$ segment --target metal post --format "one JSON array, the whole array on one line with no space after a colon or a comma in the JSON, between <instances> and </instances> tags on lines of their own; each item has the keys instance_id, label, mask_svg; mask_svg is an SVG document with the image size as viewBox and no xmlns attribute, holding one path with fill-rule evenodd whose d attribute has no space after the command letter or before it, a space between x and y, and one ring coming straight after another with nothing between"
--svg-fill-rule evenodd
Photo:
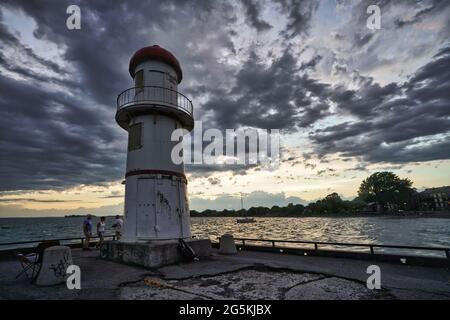
<instances>
[{"instance_id":1,"label":"metal post","mask_svg":"<svg viewBox=\"0 0 450 320\"><path fill-rule=\"evenodd\" d=\"M371 254L374 254L374 251L373 246L370 246L370 250Z\"/></svg>"},{"instance_id":2,"label":"metal post","mask_svg":"<svg viewBox=\"0 0 450 320\"><path fill-rule=\"evenodd\" d=\"M318 244L316 243L314 243L314 247L317 252L318 249Z\"/></svg>"},{"instance_id":3,"label":"metal post","mask_svg":"<svg viewBox=\"0 0 450 320\"><path fill-rule=\"evenodd\" d=\"M272 241L272 247L275 247L275 241Z\"/></svg>"}]
</instances>

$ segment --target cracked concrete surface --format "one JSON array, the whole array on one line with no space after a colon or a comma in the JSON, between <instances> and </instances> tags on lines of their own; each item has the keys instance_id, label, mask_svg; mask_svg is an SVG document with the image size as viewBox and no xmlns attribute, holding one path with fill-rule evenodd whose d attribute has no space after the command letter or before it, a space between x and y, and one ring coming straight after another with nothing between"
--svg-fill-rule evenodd
<instances>
[{"instance_id":1,"label":"cracked concrete surface","mask_svg":"<svg viewBox=\"0 0 450 320\"><path fill-rule=\"evenodd\" d=\"M261 299L268 300L328 299L336 300L341 299L390 299L394 298L384 291L372 290L367 289L365 285L359 282L324 275L280 270L268 268L261 269L257 267L221 274L216 276L198 277L182 280L163 280L159 278L147 278L142 282L132 287L121 287L120 299L167 299L173 295L180 299L212 299L217 300L226 299L249 300Z\"/></svg>"},{"instance_id":2,"label":"cracked concrete surface","mask_svg":"<svg viewBox=\"0 0 450 320\"><path fill-rule=\"evenodd\" d=\"M73 253L74 263L80 266L82 273L82 290L68 290L64 284L51 287L39 287L29 284L25 278L14 279L15 274L20 271L20 264L14 260L0 260L0 299L170 299L246 299L333 299L450 299L450 273L448 269L400 265L387 263L319 257L308 257L283 254L245 251L234 255L220 255L215 250L211 257L198 262L178 264L151 270L99 259L97 251L85 252L74 248ZM382 290L368 290L365 283L367 278L366 269L371 264L380 265Z\"/></svg>"}]
</instances>

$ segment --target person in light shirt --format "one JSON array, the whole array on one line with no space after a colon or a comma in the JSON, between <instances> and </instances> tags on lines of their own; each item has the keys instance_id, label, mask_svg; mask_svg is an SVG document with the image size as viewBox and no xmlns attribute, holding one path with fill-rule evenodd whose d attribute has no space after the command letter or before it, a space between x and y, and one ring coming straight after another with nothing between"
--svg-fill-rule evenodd
<instances>
[{"instance_id":1,"label":"person in light shirt","mask_svg":"<svg viewBox=\"0 0 450 320\"><path fill-rule=\"evenodd\" d=\"M103 245L104 239L105 230L106 228L105 217L101 217L99 222L97 224L97 234L99 238L99 242L96 244L96 248L101 248L102 243Z\"/></svg>"},{"instance_id":2,"label":"person in light shirt","mask_svg":"<svg viewBox=\"0 0 450 320\"><path fill-rule=\"evenodd\" d=\"M115 232L116 240L120 240L120 239L122 235L123 222L122 218L118 215L116 215L116 219L115 222L112 227L114 228Z\"/></svg>"}]
</instances>

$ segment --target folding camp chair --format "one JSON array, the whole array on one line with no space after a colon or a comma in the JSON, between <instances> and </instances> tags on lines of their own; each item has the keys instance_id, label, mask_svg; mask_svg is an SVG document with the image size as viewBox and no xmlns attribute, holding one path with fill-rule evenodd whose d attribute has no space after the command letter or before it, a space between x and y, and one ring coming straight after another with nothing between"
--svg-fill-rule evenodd
<instances>
[{"instance_id":1,"label":"folding camp chair","mask_svg":"<svg viewBox=\"0 0 450 320\"><path fill-rule=\"evenodd\" d=\"M24 274L31 283L36 279L39 272L43 260L44 250L50 247L59 245L61 243L57 240L51 240L47 241L43 241L38 244L34 253L24 254L16 254L22 267L22 271L18 274L14 277L17 279ZM31 275L27 274L31 269Z\"/></svg>"}]
</instances>

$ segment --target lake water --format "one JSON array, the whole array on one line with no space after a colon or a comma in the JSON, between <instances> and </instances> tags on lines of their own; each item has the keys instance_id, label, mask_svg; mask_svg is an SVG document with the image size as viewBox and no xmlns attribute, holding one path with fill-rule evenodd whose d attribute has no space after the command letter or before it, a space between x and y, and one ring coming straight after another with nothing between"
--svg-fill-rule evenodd
<instances>
[{"instance_id":1,"label":"lake water","mask_svg":"<svg viewBox=\"0 0 450 320\"><path fill-rule=\"evenodd\" d=\"M236 219L227 217L216 218L192 218L192 235L198 237L208 237L213 240L225 233L231 233L236 237L265 239L300 240L311 241L363 243L420 246L427 246L450 247L450 219L436 218L372 217L344 217L340 218L322 217L280 218L256 218L256 223L236 223ZM83 218L0 218L0 243L20 241L75 237L82 237L82 224ZM107 226L112 226L114 217L107 217ZM94 218L94 226L99 218ZM8 248L0 245L0 250Z\"/></svg>"}]
</instances>

